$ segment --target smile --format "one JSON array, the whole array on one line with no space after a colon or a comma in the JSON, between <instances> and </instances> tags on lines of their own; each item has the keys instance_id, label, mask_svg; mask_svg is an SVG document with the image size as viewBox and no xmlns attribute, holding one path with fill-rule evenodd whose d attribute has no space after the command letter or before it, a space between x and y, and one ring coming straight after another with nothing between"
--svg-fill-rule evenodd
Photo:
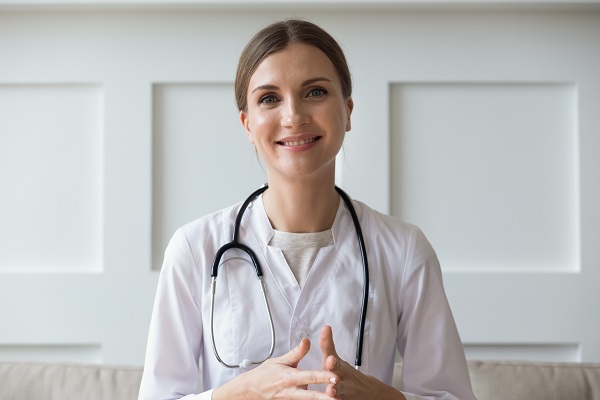
<instances>
[{"instance_id":1,"label":"smile","mask_svg":"<svg viewBox=\"0 0 600 400\"><path fill-rule=\"evenodd\" d=\"M292 147L299 146L314 142L315 141L319 139L319 137L313 137L313 138L297 141L291 141L281 142L277 142L287 147Z\"/></svg>"}]
</instances>

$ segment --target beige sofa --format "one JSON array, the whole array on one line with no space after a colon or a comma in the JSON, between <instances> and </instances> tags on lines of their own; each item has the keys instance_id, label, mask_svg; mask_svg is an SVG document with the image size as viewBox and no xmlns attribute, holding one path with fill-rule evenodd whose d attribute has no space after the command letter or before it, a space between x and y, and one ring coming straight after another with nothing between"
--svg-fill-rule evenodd
<instances>
[{"instance_id":1,"label":"beige sofa","mask_svg":"<svg viewBox=\"0 0 600 400\"><path fill-rule=\"evenodd\" d=\"M143 368L99 365L53 364L35 363L0 362L0 400L136 400ZM478 400L600 400L600 364L551 363L478 361L470 361L469 366L474 390ZM396 368L394 380L398 382L400 368Z\"/></svg>"}]
</instances>

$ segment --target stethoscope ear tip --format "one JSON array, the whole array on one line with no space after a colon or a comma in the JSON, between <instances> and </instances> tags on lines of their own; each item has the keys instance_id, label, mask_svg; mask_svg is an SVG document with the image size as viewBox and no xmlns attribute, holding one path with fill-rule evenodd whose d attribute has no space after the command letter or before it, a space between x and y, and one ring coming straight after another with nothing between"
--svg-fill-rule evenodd
<instances>
[{"instance_id":1,"label":"stethoscope ear tip","mask_svg":"<svg viewBox=\"0 0 600 400\"><path fill-rule=\"evenodd\" d=\"M239 366L241 369L245 369L249 368L252 364L252 361L248 359L244 359L239 365Z\"/></svg>"}]
</instances>

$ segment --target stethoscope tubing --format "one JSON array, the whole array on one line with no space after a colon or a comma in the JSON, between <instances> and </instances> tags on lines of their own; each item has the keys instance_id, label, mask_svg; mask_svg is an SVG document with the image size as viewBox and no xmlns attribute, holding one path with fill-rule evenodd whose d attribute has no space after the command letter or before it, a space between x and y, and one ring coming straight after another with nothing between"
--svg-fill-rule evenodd
<instances>
[{"instance_id":1,"label":"stethoscope tubing","mask_svg":"<svg viewBox=\"0 0 600 400\"><path fill-rule=\"evenodd\" d=\"M274 352L275 344L275 330L272 315L266 293L266 289L262 275L258 279L261 290L268 315L269 315L269 319L271 335L271 345L269 353L263 360L255 361L245 359L238 365L231 365L222 360L218 352L214 338L214 303L216 288L216 277L212 277L211 288L211 313L210 317L211 321L210 325L211 329L212 347L215 355L220 364L228 368L246 368L251 365L259 365L271 358Z\"/></svg>"},{"instance_id":2,"label":"stethoscope tubing","mask_svg":"<svg viewBox=\"0 0 600 400\"><path fill-rule=\"evenodd\" d=\"M211 314L210 318L212 347L215 355L220 364L228 368L244 368L254 364L260 364L272 357L274 351L275 341L275 332L273 319L267 297L266 290L263 279L262 270L254 252L247 246L239 242L239 231L244 213L247 208L252 201L269 188L265 185L252 193L243 203L236 217L232 241L222 246L215 255L211 271L212 282L211 283ZM232 259L227 260L222 263L220 261L224 253L232 249L243 250L249 257L257 275L267 310L271 331L271 346L269 354L263 361L253 361L245 359L238 365L231 365L224 362L218 353L214 337L214 307L216 287L216 282L219 266ZM368 305L369 273L367 254L361 227L356 212L348 195L336 185L336 190L344 202L350 213L355 229L363 266L363 276L364 280L362 301L359 322L359 330L357 340L357 349L355 361L355 368L358 370L362 363L363 342L367 309Z\"/></svg>"},{"instance_id":3,"label":"stethoscope tubing","mask_svg":"<svg viewBox=\"0 0 600 400\"><path fill-rule=\"evenodd\" d=\"M369 274L368 260L366 252L366 247L363 236L361 227L355 210L348 195L336 185L335 189L342 198L346 205L351 215L355 229L360 250L363 267L363 294L360 318L359 319L359 331L357 339L357 351L355 361L355 368L358 369L362 363L362 356L364 332L366 319L366 314L368 306Z\"/></svg>"},{"instance_id":4,"label":"stethoscope tubing","mask_svg":"<svg viewBox=\"0 0 600 400\"><path fill-rule=\"evenodd\" d=\"M247 208L252 201L269 188L265 185L255 191L245 200L237 214L234 229L233 237L232 241L226 244L219 249L216 254L211 271L211 277L216 278L218 273L218 269L220 265L219 262L222 256L227 250L234 249L239 249L245 252L249 255L258 277L262 277L262 270L253 251L247 246L239 242L239 231L244 213Z\"/></svg>"}]
</instances>

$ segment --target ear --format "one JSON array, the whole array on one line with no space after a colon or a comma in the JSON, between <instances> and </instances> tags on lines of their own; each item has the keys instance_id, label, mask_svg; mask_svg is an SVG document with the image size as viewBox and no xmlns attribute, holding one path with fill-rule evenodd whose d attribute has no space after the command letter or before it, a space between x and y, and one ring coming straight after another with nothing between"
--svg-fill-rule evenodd
<instances>
[{"instance_id":1,"label":"ear","mask_svg":"<svg viewBox=\"0 0 600 400\"><path fill-rule=\"evenodd\" d=\"M354 106L353 99L350 97L349 96L346 103L347 113L347 117L346 132L350 131L351 129L351 116Z\"/></svg>"},{"instance_id":2,"label":"ear","mask_svg":"<svg viewBox=\"0 0 600 400\"><path fill-rule=\"evenodd\" d=\"M240 120L247 134L247 138L250 143L254 144L253 138L251 132L249 125L249 120L248 116L246 112L242 110L241 112L240 110Z\"/></svg>"}]
</instances>

